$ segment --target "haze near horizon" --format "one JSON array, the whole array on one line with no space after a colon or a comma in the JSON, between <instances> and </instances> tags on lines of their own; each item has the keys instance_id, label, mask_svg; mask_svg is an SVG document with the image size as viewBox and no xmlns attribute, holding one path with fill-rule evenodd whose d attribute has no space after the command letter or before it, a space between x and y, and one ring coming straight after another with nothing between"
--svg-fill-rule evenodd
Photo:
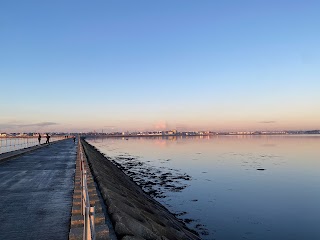
<instances>
[{"instance_id":1,"label":"haze near horizon","mask_svg":"<svg viewBox=\"0 0 320 240\"><path fill-rule=\"evenodd\" d=\"M316 1L168 1L99 1L92 3L84 1L30 1L4 1L0 3L1 36L0 41L0 87L0 132L23 131L90 131L163 130L167 129L224 131L229 130L308 130L320 128L320 66L320 34L318 30L320 23L320 3Z\"/></svg>"}]
</instances>

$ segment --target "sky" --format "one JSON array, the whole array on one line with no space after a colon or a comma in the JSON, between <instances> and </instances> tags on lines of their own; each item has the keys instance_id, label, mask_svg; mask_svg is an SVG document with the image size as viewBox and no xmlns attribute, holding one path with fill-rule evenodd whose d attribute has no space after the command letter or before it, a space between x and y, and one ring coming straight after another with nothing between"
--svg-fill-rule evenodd
<instances>
[{"instance_id":1,"label":"sky","mask_svg":"<svg viewBox=\"0 0 320 240\"><path fill-rule=\"evenodd\" d=\"M141 0L54 1L32 0L2 0L0 7L0 132L44 131L103 131L166 130L164 129L225 131L242 130L303 130L320 129L320 1L270 0L241 1L235 0L163 0L159 1Z\"/></svg>"}]
</instances>

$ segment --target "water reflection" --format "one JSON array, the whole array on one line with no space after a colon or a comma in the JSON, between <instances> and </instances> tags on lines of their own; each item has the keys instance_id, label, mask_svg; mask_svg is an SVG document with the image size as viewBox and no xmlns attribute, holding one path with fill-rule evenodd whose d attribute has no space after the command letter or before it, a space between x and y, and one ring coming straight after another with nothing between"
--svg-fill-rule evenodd
<instances>
[{"instance_id":1,"label":"water reflection","mask_svg":"<svg viewBox=\"0 0 320 240\"><path fill-rule=\"evenodd\" d=\"M145 137L124 139L116 138L90 139L90 142L115 161L125 166L142 181L150 181L148 186L150 191L154 188L162 191L162 197L157 199L184 221L189 227L197 230L204 239L320 239L320 230L317 225L320 221L320 210L318 206L320 199L319 161L320 149L320 136L213 136L197 137L188 137ZM173 186L166 188L165 184L161 186L161 177L171 181L176 176L185 175L187 179L180 178L181 191L173 191ZM123 158L133 158L130 160L123 160Z\"/></svg>"}]
</instances>

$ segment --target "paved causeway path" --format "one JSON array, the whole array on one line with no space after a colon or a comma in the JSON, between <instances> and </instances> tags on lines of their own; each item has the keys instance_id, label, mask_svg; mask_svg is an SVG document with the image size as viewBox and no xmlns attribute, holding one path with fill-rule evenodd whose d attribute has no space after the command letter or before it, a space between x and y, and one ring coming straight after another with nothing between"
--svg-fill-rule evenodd
<instances>
[{"instance_id":1,"label":"paved causeway path","mask_svg":"<svg viewBox=\"0 0 320 240\"><path fill-rule=\"evenodd\" d=\"M17 157L4 162L0 163L0 239L68 239L74 182L76 151L76 145L71 138L36 150Z\"/></svg>"}]
</instances>

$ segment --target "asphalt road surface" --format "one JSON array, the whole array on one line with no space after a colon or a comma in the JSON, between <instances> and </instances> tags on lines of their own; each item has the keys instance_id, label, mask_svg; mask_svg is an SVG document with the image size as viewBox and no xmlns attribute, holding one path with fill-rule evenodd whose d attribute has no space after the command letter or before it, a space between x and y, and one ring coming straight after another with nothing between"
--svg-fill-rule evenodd
<instances>
[{"instance_id":1,"label":"asphalt road surface","mask_svg":"<svg viewBox=\"0 0 320 240\"><path fill-rule=\"evenodd\" d=\"M68 239L72 202L72 197L74 182L76 151L77 142L76 145L71 138L14 158L0 164L0 239Z\"/></svg>"}]
</instances>

